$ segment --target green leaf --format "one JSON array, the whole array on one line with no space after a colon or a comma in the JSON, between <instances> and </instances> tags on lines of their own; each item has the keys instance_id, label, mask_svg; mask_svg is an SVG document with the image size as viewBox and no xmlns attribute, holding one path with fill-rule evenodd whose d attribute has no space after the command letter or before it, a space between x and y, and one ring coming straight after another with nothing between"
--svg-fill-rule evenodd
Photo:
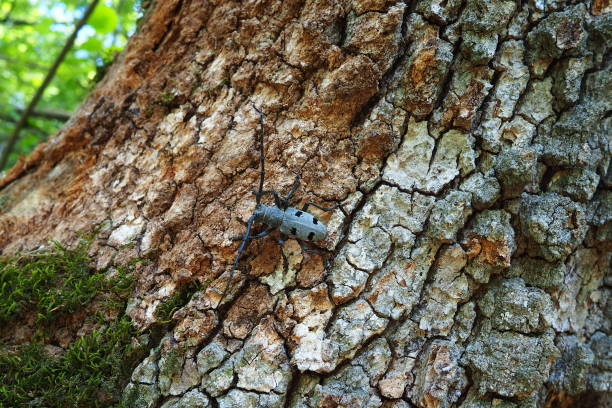
<instances>
[{"instance_id":1,"label":"green leaf","mask_svg":"<svg viewBox=\"0 0 612 408\"><path fill-rule=\"evenodd\" d=\"M85 41L80 47L82 49L91 52L96 53L100 53L103 49L103 43L97 38L95 37L91 37Z\"/></svg>"},{"instance_id":2,"label":"green leaf","mask_svg":"<svg viewBox=\"0 0 612 408\"><path fill-rule=\"evenodd\" d=\"M114 9L103 4L99 4L94 11L88 20L88 24L92 26L98 33L106 34L112 32L118 23L118 16Z\"/></svg>"},{"instance_id":3,"label":"green leaf","mask_svg":"<svg viewBox=\"0 0 612 408\"><path fill-rule=\"evenodd\" d=\"M16 108L26 106L45 76L73 28L73 24L80 17L84 7L84 0L61 0L56 2L19 0L15 1L0 0L0 19L11 9L11 18L36 23L32 25L12 25L0 24L0 106L0 118L10 117L17 118ZM119 2L106 0L104 5L99 5L90 20L88 28L78 37L77 44L68 54L57 71L50 89L46 91L37 107L43 109L58 109L72 112L95 83L100 58L110 61L115 50L123 48L139 16L135 3L140 0L123 0ZM9 157L8 168L21 156L31 151L38 143L54 133L62 125L61 121L35 117L28 119L28 127L23 130ZM14 120L0 120L0 147L4 144L6 137L14 130ZM112 3L120 3L115 8Z\"/></svg>"}]
</instances>

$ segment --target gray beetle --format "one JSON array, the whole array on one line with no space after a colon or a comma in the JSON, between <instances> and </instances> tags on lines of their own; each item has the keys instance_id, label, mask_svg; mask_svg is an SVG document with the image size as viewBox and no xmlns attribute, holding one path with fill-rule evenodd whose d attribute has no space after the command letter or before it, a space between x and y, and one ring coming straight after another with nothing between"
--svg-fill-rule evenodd
<instances>
[{"instance_id":1,"label":"gray beetle","mask_svg":"<svg viewBox=\"0 0 612 408\"><path fill-rule=\"evenodd\" d=\"M255 220L265 224L272 228L278 228L281 234L291 235L301 240L314 241L319 241L324 239L327 234L326 226L315 217L307 212L307 207L300 210L288 206L285 210L274 207L269 207L261 203L254 213Z\"/></svg>"},{"instance_id":2,"label":"gray beetle","mask_svg":"<svg viewBox=\"0 0 612 408\"><path fill-rule=\"evenodd\" d=\"M281 198L276 190L263 190L265 176L263 142L263 114L257 107L252 107L258 112L261 131L259 144L260 154L260 176L259 189L252 191L256 198L256 208L247 221L246 234L231 239L242 241L233 263L233 269L235 269L250 240L263 238L275 230L279 229L280 237L277 241L282 245L289 236L295 238L303 250L310 253L318 251L308 248L305 242L313 242L325 239L327 232L326 226L314 216L307 212L309 205L325 211L331 211L338 208L347 216L346 212L340 203L330 207L324 207L312 202L306 202L301 210L289 206L290 199L300 185L300 176L297 175L292 188L285 198ZM252 226L255 221L264 224L268 227L260 234L250 235ZM261 197L267 193L274 197L275 206L268 206L261 203Z\"/></svg>"}]
</instances>

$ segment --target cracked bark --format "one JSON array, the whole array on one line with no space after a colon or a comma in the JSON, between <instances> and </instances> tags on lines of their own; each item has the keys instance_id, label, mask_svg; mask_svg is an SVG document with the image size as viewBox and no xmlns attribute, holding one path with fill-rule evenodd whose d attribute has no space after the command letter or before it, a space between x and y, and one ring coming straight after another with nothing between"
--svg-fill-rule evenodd
<instances>
[{"instance_id":1,"label":"cracked bark","mask_svg":"<svg viewBox=\"0 0 612 408\"><path fill-rule=\"evenodd\" d=\"M100 269L140 256L153 261L139 270L127 313L143 330L157 324L155 310L174 293L195 280L203 285L186 306L175 312L171 329L134 373L127 390L141 407L238 406L454 407L603 405L610 402L610 284L611 211L609 62L611 11L606 1L397 1L393 0L155 2L125 51L56 138L20 162L1 180L0 247L3 253L33 249L52 238L71 243L79 232L104 225L90 251ZM241 234L255 204L250 191L258 181L257 118L252 103L265 112L266 187L288 192L297 172L303 177L295 202L314 201L326 205L344 201L351 215L316 213L331 230L320 255L302 254L294 241L280 251L273 236L251 244L234 275L228 271L238 245L229 238ZM25 325L14 333L2 333L17 343L26 341L34 328ZM80 328L60 334L69 342Z\"/></svg>"}]
</instances>

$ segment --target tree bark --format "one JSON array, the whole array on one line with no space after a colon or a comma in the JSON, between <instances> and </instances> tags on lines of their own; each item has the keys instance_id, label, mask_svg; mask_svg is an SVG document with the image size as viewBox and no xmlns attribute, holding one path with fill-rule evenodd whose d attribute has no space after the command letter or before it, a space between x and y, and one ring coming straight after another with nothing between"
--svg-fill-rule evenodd
<instances>
[{"instance_id":1,"label":"tree bark","mask_svg":"<svg viewBox=\"0 0 612 408\"><path fill-rule=\"evenodd\" d=\"M610 58L611 8L608 1L420 0L268 1L168 1L155 2L123 54L57 136L20 162L0 182L4 204L0 220L0 247L5 255L38 247L49 239L75 243L77 233L103 226L90 250L98 269L143 256L153 261L137 269L137 281L127 312L143 331L159 324L157 311L172 295L197 282L200 286L187 303L172 315L172 327L135 371L124 393L132 406L145 407L436 407L593 406L611 403L610 262L612 231L610 152ZM328 206L342 202L349 213L312 211L329 226L319 254L304 254L294 239L279 248L274 235L250 243L234 273L230 269L239 244L230 237L242 234L256 202L250 191L259 185L259 117L253 106L264 112L265 188L287 193L298 173L302 182L293 199L297 203L312 201ZM26 342L28 330L22 328L14 338ZM79 328L61 336L75 337Z\"/></svg>"}]
</instances>

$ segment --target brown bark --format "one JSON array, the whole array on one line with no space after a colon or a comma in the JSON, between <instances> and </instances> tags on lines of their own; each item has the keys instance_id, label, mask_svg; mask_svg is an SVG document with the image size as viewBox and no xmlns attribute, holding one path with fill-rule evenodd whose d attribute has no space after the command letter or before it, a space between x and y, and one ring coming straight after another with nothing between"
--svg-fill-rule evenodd
<instances>
[{"instance_id":1,"label":"brown bark","mask_svg":"<svg viewBox=\"0 0 612 408\"><path fill-rule=\"evenodd\" d=\"M128 312L137 326L145 330L158 322L155 310L175 293L196 280L203 286L173 317L173 328L135 373L125 394L137 395L135 406L210 406L415 406L424 407L553 406L559 401L577 404L586 392L602 404L610 390L610 325L609 306L610 216L609 87L609 5L602 1L517 2L348 0L344 1L174 1L155 2L123 54L58 135L18 164L0 182L0 197L8 198L0 218L0 248L4 254L33 249L50 238L69 243L81 232L104 225L91 250L98 269L143 256L153 261L139 269ZM297 173L303 178L295 202L313 201L327 206L342 201L351 214L315 212L331 230L320 255L303 254L293 239L280 250L272 237L251 243L235 274L229 271L238 246L230 237L242 234L255 202L250 190L258 185L258 116L253 104L265 112L264 136L267 189L288 192ZM26 341L29 331L21 327L13 340Z\"/></svg>"}]
</instances>

